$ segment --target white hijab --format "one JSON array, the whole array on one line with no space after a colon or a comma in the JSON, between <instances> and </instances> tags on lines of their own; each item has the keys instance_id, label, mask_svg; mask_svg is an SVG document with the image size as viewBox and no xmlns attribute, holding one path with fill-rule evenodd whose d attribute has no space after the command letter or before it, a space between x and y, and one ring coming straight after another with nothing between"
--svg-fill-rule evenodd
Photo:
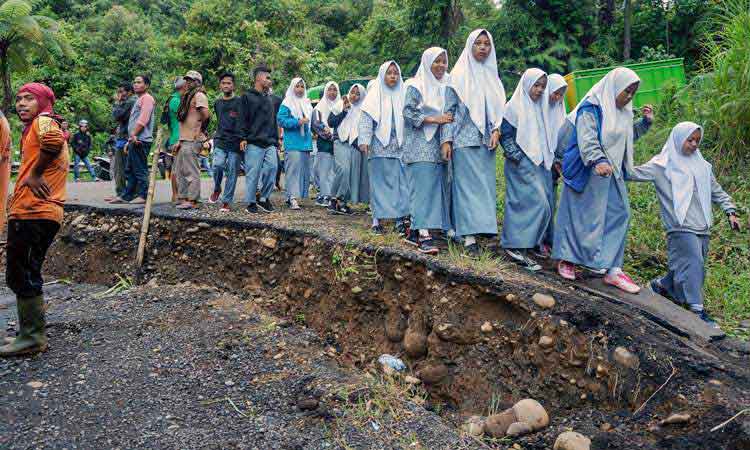
<instances>
[{"instance_id":1,"label":"white hijab","mask_svg":"<svg viewBox=\"0 0 750 450\"><path fill-rule=\"evenodd\" d=\"M366 97L362 106L362 111L368 114L376 123L375 135L383 146L389 146L393 123L395 123L397 140L399 147L403 142L403 132L404 128L403 111L405 92L404 84L401 78L401 70L398 64L393 60L384 62L380 67L377 82L374 82ZM388 69L392 64L396 66L399 76L396 86L389 88L385 82L385 76Z\"/></svg>"},{"instance_id":2,"label":"white hijab","mask_svg":"<svg viewBox=\"0 0 750 450\"><path fill-rule=\"evenodd\" d=\"M504 117L517 130L516 141L528 158L536 165L544 164L546 169L550 171L554 158L554 147L548 144L546 120L548 115L545 110L549 110L549 100L544 98L544 93L535 103L530 96L530 91L535 83L546 74L543 70L536 68L530 68L525 71L516 87L513 95L507 105Z\"/></svg>"},{"instance_id":3,"label":"white hijab","mask_svg":"<svg viewBox=\"0 0 750 450\"><path fill-rule=\"evenodd\" d=\"M699 149L689 156L682 152L683 145L694 131L700 130L702 136L703 130L701 126L692 122L681 122L674 127L660 154L652 158L651 162L666 169L666 176L670 181L672 188L674 211L681 226L685 219L692 200L694 190L697 188L698 199L706 221L709 227L712 223L711 184L712 174L712 166L703 157Z\"/></svg>"},{"instance_id":4,"label":"white hijab","mask_svg":"<svg viewBox=\"0 0 750 450\"><path fill-rule=\"evenodd\" d=\"M547 89L545 93L545 100L548 105L548 114L545 118L545 125L547 129L547 140L549 145L553 152L557 145L558 134L565 120L565 114L564 97L558 102L553 105L549 105L549 96L564 86L567 91L567 83L562 75L558 74L549 74L548 77Z\"/></svg>"},{"instance_id":5,"label":"white hijab","mask_svg":"<svg viewBox=\"0 0 750 450\"><path fill-rule=\"evenodd\" d=\"M570 116L575 124L578 109L583 102L587 100L593 105L597 105L601 108L602 116L601 143L604 151L612 164L615 173L619 178L624 163L627 171L632 171L633 159L633 110L632 101L621 109L616 107L616 97L633 83L641 81L636 73L630 69L623 67L618 67L609 72L606 76L592 87Z\"/></svg>"},{"instance_id":6,"label":"white hijab","mask_svg":"<svg viewBox=\"0 0 750 450\"><path fill-rule=\"evenodd\" d=\"M351 146L358 137L358 126L361 113L361 108L367 93L365 87L362 85L357 83L350 88L347 95L351 94L351 93L356 86L361 94L357 103L352 103L348 112L337 129L338 137L341 142L348 142ZM334 114L339 114L343 109L343 100L340 100L334 105L333 110Z\"/></svg>"},{"instance_id":7,"label":"white hijab","mask_svg":"<svg viewBox=\"0 0 750 450\"><path fill-rule=\"evenodd\" d=\"M298 119L306 118L310 119L312 114L313 107L307 95L307 90L305 81L302 78L298 77L292 80L286 91L282 106L286 106L290 111L292 116ZM295 93L293 88L301 81L305 87L304 92L302 97L298 97ZM305 126L300 126L300 133L304 134Z\"/></svg>"},{"instance_id":8,"label":"white hijab","mask_svg":"<svg viewBox=\"0 0 750 450\"><path fill-rule=\"evenodd\" d=\"M439 47L431 47L423 52L420 65L414 77L408 80L405 84L406 87L412 86L419 92L422 98L422 102L419 106L426 115L434 115L442 113L444 108L445 92L445 87L449 84L450 77L447 72L439 81L432 72L431 67L435 60L441 55L445 54L447 62L447 51ZM431 141L439 127L435 124L424 124L422 127L426 141Z\"/></svg>"},{"instance_id":9,"label":"white hijab","mask_svg":"<svg viewBox=\"0 0 750 450\"><path fill-rule=\"evenodd\" d=\"M327 122L330 114L333 107L341 98L339 86L335 81L330 81L325 84L323 91L323 95L319 103L315 106L314 111L320 112L320 119L323 124L327 127ZM337 90L337 95L334 100L330 100L327 95L327 91L331 85L335 86Z\"/></svg>"},{"instance_id":10,"label":"white hijab","mask_svg":"<svg viewBox=\"0 0 750 450\"><path fill-rule=\"evenodd\" d=\"M450 85L464 104L469 110L472 121L483 135L486 131L486 124L489 123L491 129L499 127L504 115L506 97L503 85L498 75L496 55L492 36L487 30L477 29L472 32L467 39L464 49L451 72ZM491 44L491 50L486 60L482 63L475 60L472 53L473 44L482 33L486 34Z\"/></svg>"}]
</instances>

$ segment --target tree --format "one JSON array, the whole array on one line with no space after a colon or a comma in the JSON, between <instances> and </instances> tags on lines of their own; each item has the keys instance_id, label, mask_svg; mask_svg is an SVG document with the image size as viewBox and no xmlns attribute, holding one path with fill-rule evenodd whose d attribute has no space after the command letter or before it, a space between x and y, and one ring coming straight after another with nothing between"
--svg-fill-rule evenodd
<instances>
[{"instance_id":1,"label":"tree","mask_svg":"<svg viewBox=\"0 0 750 450\"><path fill-rule=\"evenodd\" d=\"M67 56L71 53L70 47L66 40L60 35L58 22L49 17L41 15L32 15L33 8L36 4L36 0L7 0L0 7L0 76L2 84L3 95L2 108L7 112L10 108L12 96L11 75L12 71L23 72L29 69L33 57L38 57L41 61L46 61Z\"/></svg>"},{"instance_id":2,"label":"tree","mask_svg":"<svg viewBox=\"0 0 750 450\"><path fill-rule=\"evenodd\" d=\"M628 61L631 56L631 39L632 17L632 0L624 0L624 17L623 21L624 25L623 40L623 60Z\"/></svg>"}]
</instances>

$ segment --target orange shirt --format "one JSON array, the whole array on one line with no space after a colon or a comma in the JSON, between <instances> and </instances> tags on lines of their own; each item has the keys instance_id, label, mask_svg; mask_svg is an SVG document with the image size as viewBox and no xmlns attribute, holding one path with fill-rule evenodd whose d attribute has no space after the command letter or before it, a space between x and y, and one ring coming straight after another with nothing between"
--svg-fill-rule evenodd
<instances>
[{"instance_id":1,"label":"orange shirt","mask_svg":"<svg viewBox=\"0 0 750 450\"><path fill-rule=\"evenodd\" d=\"M21 187L22 182L30 175L39 158L41 147L40 138L51 129L59 129L58 123L48 116L38 116L34 120L28 133L22 141L21 148L22 159L15 190L10 200L9 212L9 219L27 220L36 219L44 219L62 223L63 217L63 206L66 195L66 184L68 173L69 163L67 142L57 157L46 169L43 175L50 188L50 196L46 199L36 197L27 186Z\"/></svg>"}]
</instances>

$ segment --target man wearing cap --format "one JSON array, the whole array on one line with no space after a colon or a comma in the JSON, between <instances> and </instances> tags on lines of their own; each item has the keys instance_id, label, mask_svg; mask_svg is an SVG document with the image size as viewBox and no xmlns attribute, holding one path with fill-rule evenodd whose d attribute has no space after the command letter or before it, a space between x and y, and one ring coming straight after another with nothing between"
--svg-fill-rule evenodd
<instances>
[{"instance_id":1,"label":"man wearing cap","mask_svg":"<svg viewBox=\"0 0 750 450\"><path fill-rule=\"evenodd\" d=\"M66 142L59 124L63 120L52 112L55 99L54 91L42 83L30 83L21 87L16 96L16 111L24 127L21 140L21 164L14 192L9 202L9 215L6 257L6 283L16 296L18 317L18 332L16 337L0 348L0 358L41 352L47 349L47 339L45 333L45 312L42 289L43 283L41 272L46 253L62 223L69 161Z\"/></svg>"},{"instance_id":2,"label":"man wearing cap","mask_svg":"<svg viewBox=\"0 0 750 450\"><path fill-rule=\"evenodd\" d=\"M153 141L153 133L155 126L155 116L154 111L155 101L148 91L150 87L150 77L144 74L134 77L133 86L134 91L138 98L131 110L128 126L127 161L128 162L127 181L125 191L122 197L115 198L111 203L145 204L147 195L149 179L148 166L148 157Z\"/></svg>"},{"instance_id":3,"label":"man wearing cap","mask_svg":"<svg viewBox=\"0 0 750 450\"><path fill-rule=\"evenodd\" d=\"M128 141L128 127L131 110L138 98L134 93L131 81L127 81L120 84L114 96L114 103L112 107L112 116L117 124L115 135L114 147L111 154L111 171L114 184L115 197L111 197L105 200L111 201L116 197L123 197L126 188L127 158L125 152L125 148Z\"/></svg>"},{"instance_id":4,"label":"man wearing cap","mask_svg":"<svg viewBox=\"0 0 750 450\"><path fill-rule=\"evenodd\" d=\"M74 164L73 168L74 176L74 181L78 183L79 177L79 164L83 162L94 182L98 181L98 180L88 158L92 145L92 137L88 128L88 120L81 120L79 123L79 130L72 138L71 144L73 148Z\"/></svg>"},{"instance_id":5,"label":"man wearing cap","mask_svg":"<svg viewBox=\"0 0 750 450\"><path fill-rule=\"evenodd\" d=\"M178 209L192 209L197 208L201 190L200 179L200 156L206 136L206 130L210 113L208 100L202 85L202 75L196 71L191 70L183 77L186 83L185 92L182 97L178 111L179 131L179 141L175 148L176 153L174 170L177 182L178 196Z\"/></svg>"},{"instance_id":6,"label":"man wearing cap","mask_svg":"<svg viewBox=\"0 0 750 450\"><path fill-rule=\"evenodd\" d=\"M174 81L174 90L169 99L166 106L167 112L167 117L170 134L167 144L167 150L164 161L165 167L165 178L171 181L172 193L172 202L176 202L177 198L177 188L176 179L174 175L174 153L173 149L179 142L179 135L180 123L178 119L177 114L182 96L185 91L186 83L184 77L177 77Z\"/></svg>"}]
</instances>

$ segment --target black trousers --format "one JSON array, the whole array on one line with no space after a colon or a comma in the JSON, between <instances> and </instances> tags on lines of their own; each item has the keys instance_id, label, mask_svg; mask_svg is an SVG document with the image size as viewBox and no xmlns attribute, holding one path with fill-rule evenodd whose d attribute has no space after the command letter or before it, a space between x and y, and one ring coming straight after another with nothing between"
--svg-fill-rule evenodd
<instances>
[{"instance_id":1,"label":"black trousers","mask_svg":"<svg viewBox=\"0 0 750 450\"><path fill-rule=\"evenodd\" d=\"M7 251L6 282L8 286L18 297L27 298L42 295L43 281L41 271L46 254L56 235L59 230L60 226L57 222L49 220L15 220L9 220L7 238Z\"/></svg>"}]
</instances>

